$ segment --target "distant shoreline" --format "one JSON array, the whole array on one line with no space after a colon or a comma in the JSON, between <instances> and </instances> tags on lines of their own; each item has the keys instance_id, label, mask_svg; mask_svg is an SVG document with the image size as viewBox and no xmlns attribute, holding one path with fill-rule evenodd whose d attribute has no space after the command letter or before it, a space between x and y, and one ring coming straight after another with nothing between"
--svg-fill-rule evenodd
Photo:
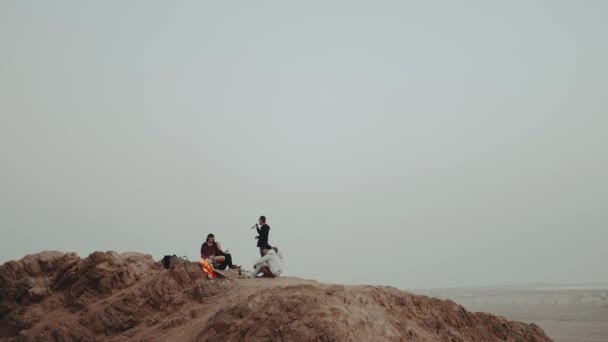
<instances>
[{"instance_id":1,"label":"distant shoreline","mask_svg":"<svg viewBox=\"0 0 608 342\"><path fill-rule=\"evenodd\" d=\"M559 291L568 290L608 290L608 284L514 284L512 285L499 285L477 286L463 286L445 287L412 289L411 291L416 292L443 291L466 290L523 290L527 291L532 290L546 291L561 290Z\"/></svg>"}]
</instances>

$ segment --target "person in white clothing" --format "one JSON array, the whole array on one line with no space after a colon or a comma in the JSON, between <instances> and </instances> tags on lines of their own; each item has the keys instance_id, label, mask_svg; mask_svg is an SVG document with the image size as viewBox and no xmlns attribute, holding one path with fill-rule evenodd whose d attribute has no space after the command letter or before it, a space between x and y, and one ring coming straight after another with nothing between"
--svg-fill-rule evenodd
<instances>
[{"instance_id":1,"label":"person in white clothing","mask_svg":"<svg viewBox=\"0 0 608 342\"><path fill-rule=\"evenodd\" d=\"M254 269L253 276L256 277L261 273L263 273L263 276L272 278L280 276L283 270L282 254L278 252L278 248L273 248L268 245L264 245L263 250L264 256L256 261L254 265Z\"/></svg>"}]
</instances>

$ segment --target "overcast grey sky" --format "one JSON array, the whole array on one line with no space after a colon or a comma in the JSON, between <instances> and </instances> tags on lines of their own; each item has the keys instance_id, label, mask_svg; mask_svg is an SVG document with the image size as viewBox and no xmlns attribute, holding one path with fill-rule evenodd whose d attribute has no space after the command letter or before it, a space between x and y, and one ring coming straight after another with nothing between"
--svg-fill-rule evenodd
<instances>
[{"instance_id":1,"label":"overcast grey sky","mask_svg":"<svg viewBox=\"0 0 608 342\"><path fill-rule=\"evenodd\" d=\"M74 251L84 256L96 250L137 251L153 254L156 259L173 252L196 260L202 239L211 231L238 263L250 267L258 254L250 227L261 213L268 216L271 243L284 249L288 275L342 283L386 284L404 288L547 282L566 283L608 283L608 135L608 1L305 1L4 1L0 2L0 263L42 250Z\"/></svg>"}]
</instances>

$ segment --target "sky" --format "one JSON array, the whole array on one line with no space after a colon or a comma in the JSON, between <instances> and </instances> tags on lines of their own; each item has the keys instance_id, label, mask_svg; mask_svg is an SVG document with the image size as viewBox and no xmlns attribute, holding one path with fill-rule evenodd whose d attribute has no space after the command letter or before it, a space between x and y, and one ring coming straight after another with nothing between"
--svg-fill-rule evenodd
<instances>
[{"instance_id":1,"label":"sky","mask_svg":"<svg viewBox=\"0 0 608 342\"><path fill-rule=\"evenodd\" d=\"M608 175L608 2L602 1L106 1L0 1L0 263L45 250L73 251L84 257L96 250L148 252L158 261L166 254L182 255L197 261L201 242L211 232L238 264L251 268L258 254L252 226L260 214L268 217L271 244L279 247L285 256L286 275L346 284L382 284L406 289L524 283L608 284Z\"/></svg>"}]
</instances>

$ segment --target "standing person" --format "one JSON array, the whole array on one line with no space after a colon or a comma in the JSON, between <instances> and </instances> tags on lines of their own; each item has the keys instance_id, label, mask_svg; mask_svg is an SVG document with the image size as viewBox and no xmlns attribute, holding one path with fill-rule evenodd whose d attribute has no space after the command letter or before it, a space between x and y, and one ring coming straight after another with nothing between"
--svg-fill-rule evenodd
<instances>
[{"instance_id":1,"label":"standing person","mask_svg":"<svg viewBox=\"0 0 608 342\"><path fill-rule=\"evenodd\" d=\"M231 255L227 253L224 253L221 249L220 243L215 241L214 234L208 234L206 241L202 244L201 249L201 258L206 259L210 259L212 264L214 268L221 270L227 269L226 267L232 268L236 268L239 266L233 265ZM216 262L216 257L223 256L225 260ZM217 260L222 260L219 257Z\"/></svg>"},{"instance_id":2,"label":"standing person","mask_svg":"<svg viewBox=\"0 0 608 342\"><path fill-rule=\"evenodd\" d=\"M257 244L258 249L259 247L261 257L264 257L264 247L268 245L269 233L270 227L266 223L266 217L264 216L260 216L258 224L256 224L256 229L259 235L255 237L258 240Z\"/></svg>"},{"instance_id":3,"label":"standing person","mask_svg":"<svg viewBox=\"0 0 608 342\"><path fill-rule=\"evenodd\" d=\"M278 252L278 248L274 248L268 245L262 247L264 256L256 261L254 265L253 278L257 277L261 272L265 275L263 276L272 278L280 276L283 270L282 255Z\"/></svg>"}]
</instances>

